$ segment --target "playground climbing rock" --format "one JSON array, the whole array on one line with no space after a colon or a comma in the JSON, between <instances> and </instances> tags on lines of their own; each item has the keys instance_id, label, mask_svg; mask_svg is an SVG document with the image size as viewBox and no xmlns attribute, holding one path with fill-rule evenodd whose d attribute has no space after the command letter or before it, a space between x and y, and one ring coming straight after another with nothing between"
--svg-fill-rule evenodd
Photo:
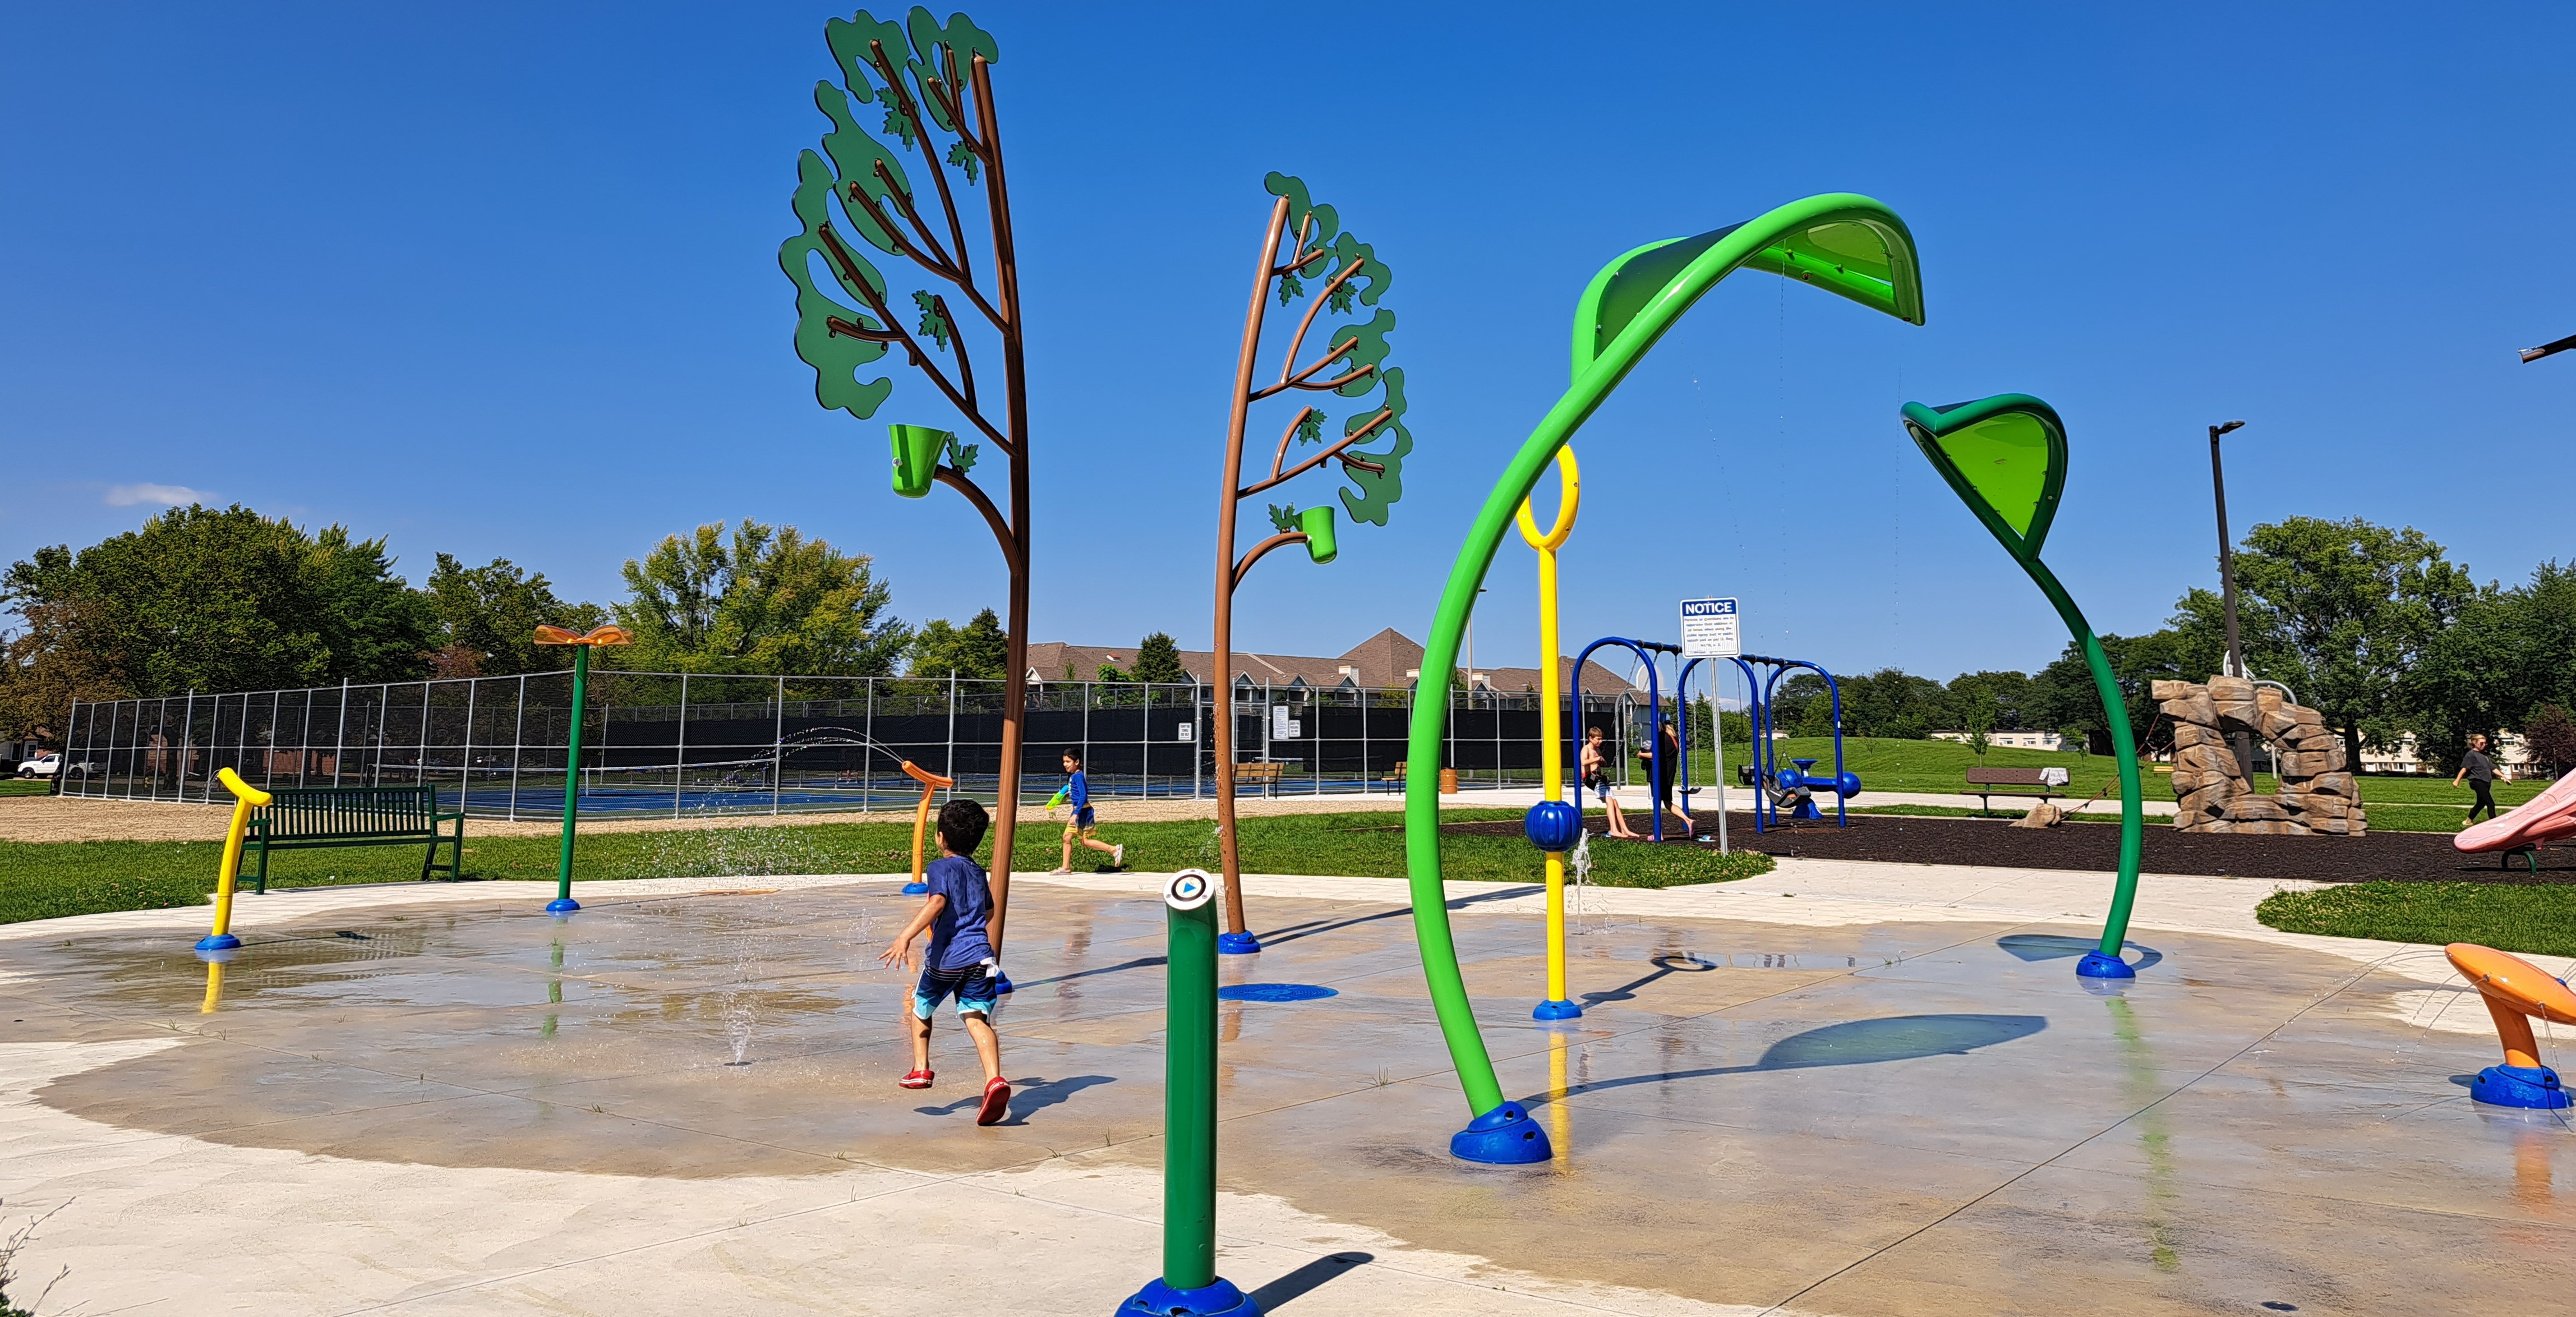
<instances>
[{"instance_id":1,"label":"playground climbing rock","mask_svg":"<svg viewBox=\"0 0 2576 1317\"><path fill-rule=\"evenodd\" d=\"M2204 685L2175 680L2154 681L2151 693L2172 723L2174 752L2173 789L2180 804L2174 827L2183 832L2301 836L2317 834L2364 835L2366 819L2340 737L2325 725L2317 710L2289 703L2280 690L2240 678L2213 676ZM2277 794L2258 794L2243 774L2228 741L2239 730L2272 746L2280 787Z\"/></svg>"}]
</instances>

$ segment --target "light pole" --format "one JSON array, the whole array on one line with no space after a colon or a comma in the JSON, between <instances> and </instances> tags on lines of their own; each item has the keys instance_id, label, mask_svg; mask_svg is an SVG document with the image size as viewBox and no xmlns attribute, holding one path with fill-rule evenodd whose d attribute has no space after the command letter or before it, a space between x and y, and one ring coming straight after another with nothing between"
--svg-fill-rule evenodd
<instances>
[{"instance_id":1,"label":"light pole","mask_svg":"<svg viewBox=\"0 0 2576 1317\"><path fill-rule=\"evenodd\" d=\"M2209 426L2214 491L2222 577L2227 675L2241 678L2247 675L2239 630L2231 537L2228 526L2224 490L2221 440L2223 436L2243 426L2244 420L2233 420ZM2241 775L2251 782L2253 769L2250 736L2240 729L2231 739Z\"/></svg>"},{"instance_id":2,"label":"light pole","mask_svg":"<svg viewBox=\"0 0 2576 1317\"><path fill-rule=\"evenodd\" d=\"M2572 335L2537 347L2521 350L2520 358L2526 364L2560 352L2576 349L2576 335Z\"/></svg>"}]
</instances>

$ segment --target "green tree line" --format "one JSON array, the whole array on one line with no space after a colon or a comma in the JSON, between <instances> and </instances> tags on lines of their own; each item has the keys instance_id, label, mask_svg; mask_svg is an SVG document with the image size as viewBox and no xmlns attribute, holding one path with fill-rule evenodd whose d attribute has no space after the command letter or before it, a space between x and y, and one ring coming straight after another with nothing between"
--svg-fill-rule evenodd
<instances>
[{"instance_id":1,"label":"green tree line","mask_svg":"<svg viewBox=\"0 0 2576 1317\"><path fill-rule=\"evenodd\" d=\"M999 678L1006 646L990 609L958 627L939 619L915 629L890 612L891 591L865 554L850 554L788 526L710 524L668 537L622 567L625 598L606 605L563 599L547 576L500 557L477 567L440 552L418 588L399 575L383 538L363 539L339 524L314 530L237 505L220 510L194 505L153 515L138 529L81 549L47 546L0 574L0 604L12 617L0 658L0 737L51 740L72 701L537 672L569 667L570 650L533 644L539 623L585 630L613 620L634 632L635 644L601 651L602 664L643 671L861 676L892 675L909 659L915 672Z\"/></svg>"},{"instance_id":2,"label":"green tree line","mask_svg":"<svg viewBox=\"0 0 2576 1317\"><path fill-rule=\"evenodd\" d=\"M2240 638L2253 676L2281 681L2343 733L2355 763L2365 747L2390 748L2412 733L2421 757L2449 772L2471 733L2521 732L2538 759L2562 771L2576 760L2576 567L2544 561L2520 584L2480 583L2439 544L2413 528L2392 529L2358 518L2342 521L2297 517L2254 527L2236 552ZM1945 683L1892 668L1839 678L1844 734L1918 739L1938 730L2054 730L2079 742L2105 726L2081 653L2072 644L2042 670L1965 673ZM2224 670L2224 605L2219 591L2196 587L2183 592L2164 628L2144 635L2100 637L2122 690L2132 731L2142 748L2170 743L2149 690L2156 679L2202 680ZM1780 728L1799 735L1826 735L1832 730L1831 703L1822 680L1804 673L1782 681L1777 715Z\"/></svg>"}]
</instances>

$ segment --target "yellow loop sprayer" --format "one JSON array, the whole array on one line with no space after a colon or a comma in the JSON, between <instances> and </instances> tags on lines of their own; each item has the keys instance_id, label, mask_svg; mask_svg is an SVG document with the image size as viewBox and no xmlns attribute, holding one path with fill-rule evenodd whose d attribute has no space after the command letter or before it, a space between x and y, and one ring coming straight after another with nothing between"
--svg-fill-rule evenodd
<instances>
[{"instance_id":1,"label":"yellow loop sprayer","mask_svg":"<svg viewBox=\"0 0 2576 1317\"><path fill-rule=\"evenodd\" d=\"M1528 836L1545 851L1547 998L1533 1010L1533 1018L1544 1021L1579 1018L1582 1008L1570 1000L1565 959L1565 850L1581 837L1581 814L1563 802L1564 770L1561 704L1565 683L1559 670L1558 551L1573 531L1579 509L1579 468L1570 443L1558 449L1554 458L1562 488L1554 523L1544 535L1539 531L1530 498L1524 498L1516 517L1521 536L1537 552L1542 680L1546 693L1540 702L1544 801L1531 812Z\"/></svg>"}]
</instances>

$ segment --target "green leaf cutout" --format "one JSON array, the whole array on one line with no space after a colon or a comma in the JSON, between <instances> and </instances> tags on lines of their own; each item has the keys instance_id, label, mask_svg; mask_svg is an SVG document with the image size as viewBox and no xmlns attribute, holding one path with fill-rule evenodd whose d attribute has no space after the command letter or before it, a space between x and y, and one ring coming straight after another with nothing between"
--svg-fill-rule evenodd
<instances>
[{"instance_id":1,"label":"green leaf cutout","mask_svg":"<svg viewBox=\"0 0 2576 1317\"><path fill-rule=\"evenodd\" d=\"M2063 423L2047 403L2027 395L2007 394L1938 408L1908 402L1901 411L1909 432L1943 477L2014 557L2025 563L2037 562L2062 493L2067 457Z\"/></svg>"}]
</instances>

